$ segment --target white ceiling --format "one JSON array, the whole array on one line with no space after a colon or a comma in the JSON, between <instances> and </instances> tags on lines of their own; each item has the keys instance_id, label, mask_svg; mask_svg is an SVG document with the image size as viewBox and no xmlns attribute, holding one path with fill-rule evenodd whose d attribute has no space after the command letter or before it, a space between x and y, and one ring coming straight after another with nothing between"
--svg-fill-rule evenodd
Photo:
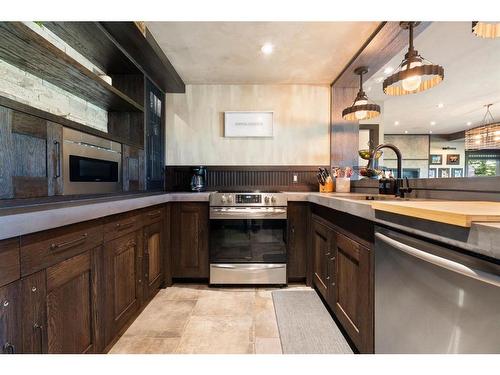
<instances>
[{"instance_id":1,"label":"white ceiling","mask_svg":"<svg viewBox=\"0 0 500 375\"><path fill-rule=\"evenodd\" d=\"M313 84L330 84L376 28L380 22L147 22L146 25L174 67L187 84ZM276 47L272 55L264 55L260 50L263 43L271 43Z\"/></svg>"},{"instance_id":2,"label":"white ceiling","mask_svg":"<svg viewBox=\"0 0 500 375\"><path fill-rule=\"evenodd\" d=\"M383 73L386 67L396 68L400 63L407 48L402 51L366 82L364 87L370 99L383 106L383 115L371 122L379 122L383 124L384 133L403 134L406 129L409 134L425 133L446 134L481 125L485 113L484 104L495 103L491 110L496 120L500 120L500 39L489 40L476 37L471 34L471 22L434 22L415 39L415 47L423 57L444 67L445 77L441 84L425 92L398 97L390 97L383 93L381 80L388 75ZM444 104L442 108L436 107L440 103ZM397 120L400 125L394 125ZM430 125L432 120L436 125ZM468 127L467 122L472 122Z\"/></svg>"}]
</instances>

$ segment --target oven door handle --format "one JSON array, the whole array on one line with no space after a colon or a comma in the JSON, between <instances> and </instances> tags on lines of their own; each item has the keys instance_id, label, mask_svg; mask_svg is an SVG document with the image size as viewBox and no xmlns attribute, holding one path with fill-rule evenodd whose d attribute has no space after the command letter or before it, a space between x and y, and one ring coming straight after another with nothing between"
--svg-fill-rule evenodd
<instances>
[{"instance_id":1,"label":"oven door handle","mask_svg":"<svg viewBox=\"0 0 500 375\"><path fill-rule=\"evenodd\" d=\"M244 267L244 270L252 270L273 269L281 269L286 267L286 265L284 264L259 264L259 266L257 267L247 266L249 267ZM236 265L232 264L212 264L212 267L216 268L233 269L237 269L241 270L242 269L241 265L243 265L240 263Z\"/></svg>"},{"instance_id":2,"label":"oven door handle","mask_svg":"<svg viewBox=\"0 0 500 375\"><path fill-rule=\"evenodd\" d=\"M381 233L375 233L375 237L393 248L424 261L449 270L456 273L469 277L473 279L499 287L500 287L500 276L469 267L457 262L446 259L424 251L418 249L393 239Z\"/></svg>"}]
</instances>

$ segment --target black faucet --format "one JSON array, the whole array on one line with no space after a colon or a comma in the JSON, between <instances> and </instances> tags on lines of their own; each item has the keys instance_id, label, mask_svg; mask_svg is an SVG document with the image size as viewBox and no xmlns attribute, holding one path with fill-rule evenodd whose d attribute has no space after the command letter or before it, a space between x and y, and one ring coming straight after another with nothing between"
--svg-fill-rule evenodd
<instances>
[{"instance_id":1,"label":"black faucet","mask_svg":"<svg viewBox=\"0 0 500 375\"><path fill-rule=\"evenodd\" d=\"M397 159L397 170L396 179L383 177L379 181L379 194L392 194L402 198L404 198L406 193L411 193L412 190L409 185L408 178L406 178L406 187L404 187L404 181L402 178L402 156L401 152L398 147L392 144L386 143L388 144L379 144L376 148L372 150L370 158L367 167L369 169L373 169L375 162L375 156L378 150L385 148L388 148L394 151L396 155Z\"/></svg>"}]
</instances>

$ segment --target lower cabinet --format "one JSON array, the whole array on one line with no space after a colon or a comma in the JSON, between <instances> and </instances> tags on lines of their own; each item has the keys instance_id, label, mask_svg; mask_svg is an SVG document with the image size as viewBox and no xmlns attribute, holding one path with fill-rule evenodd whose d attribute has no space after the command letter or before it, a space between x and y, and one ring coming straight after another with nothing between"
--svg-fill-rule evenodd
<instances>
[{"instance_id":1,"label":"lower cabinet","mask_svg":"<svg viewBox=\"0 0 500 375\"><path fill-rule=\"evenodd\" d=\"M357 348L362 353L373 353L373 322L371 256L371 251L368 247L349 237L347 233L320 217L312 215L311 239L312 243L313 284L329 306Z\"/></svg>"},{"instance_id":2,"label":"lower cabinet","mask_svg":"<svg viewBox=\"0 0 500 375\"><path fill-rule=\"evenodd\" d=\"M208 214L208 203L181 202L172 203L171 210L171 251L172 277L177 278L208 278L209 274L209 261L208 248L209 236L208 229L209 225Z\"/></svg>"},{"instance_id":3,"label":"lower cabinet","mask_svg":"<svg viewBox=\"0 0 500 375\"><path fill-rule=\"evenodd\" d=\"M163 257L164 251L163 247L164 241L163 221L159 221L143 228L144 260L143 259L144 281L144 299L149 300L154 296L160 287L163 281L164 269L164 262Z\"/></svg>"},{"instance_id":4,"label":"lower cabinet","mask_svg":"<svg viewBox=\"0 0 500 375\"><path fill-rule=\"evenodd\" d=\"M104 273L105 296L105 345L109 345L139 309L142 302L143 287L142 268L143 255L142 240L142 231L134 231L110 241L104 244L104 265L103 269Z\"/></svg>"},{"instance_id":5,"label":"lower cabinet","mask_svg":"<svg viewBox=\"0 0 500 375\"><path fill-rule=\"evenodd\" d=\"M21 281L21 286L22 318L22 331L23 353L32 354L36 354L47 353L47 310L46 299L47 295L46 282L46 271L44 270L25 277Z\"/></svg>"},{"instance_id":6,"label":"lower cabinet","mask_svg":"<svg viewBox=\"0 0 500 375\"><path fill-rule=\"evenodd\" d=\"M287 231L288 235L287 248L288 261L287 265L288 281L305 280L307 273L307 258L308 238L309 204L306 202L288 202L287 219L288 227Z\"/></svg>"},{"instance_id":7,"label":"lower cabinet","mask_svg":"<svg viewBox=\"0 0 500 375\"><path fill-rule=\"evenodd\" d=\"M21 304L18 297L20 292L20 281L17 281L0 288L0 353L9 354L22 353L21 335L19 334L21 325Z\"/></svg>"},{"instance_id":8,"label":"lower cabinet","mask_svg":"<svg viewBox=\"0 0 500 375\"><path fill-rule=\"evenodd\" d=\"M47 282L46 309L47 319L47 353L72 353L79 354L96 352L95 312L97 308L97 277L93 263L94 254L102 249L96 248L73 257L47 269L46 274Z\"/></svg>"}]
</instances>

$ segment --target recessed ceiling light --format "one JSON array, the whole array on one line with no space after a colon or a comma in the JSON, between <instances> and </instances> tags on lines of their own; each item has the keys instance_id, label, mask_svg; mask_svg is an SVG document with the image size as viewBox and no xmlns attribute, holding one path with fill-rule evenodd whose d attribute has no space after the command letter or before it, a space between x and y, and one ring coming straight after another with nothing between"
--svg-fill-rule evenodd
<instances>
[{"instance_id":1,"label":"recessed ceiling light","mask_svg":"<svg viewBox=\"0 0 500 375\"><path fill-rule=\"evenodd\" d=\"M435 121L431 121L430 124L432 126L436 125L436 122Z\"/></svg>"},{"instance_id":2,"label":"recessed ceiling light","mask_svg":"<svg viewBox=\"0 0 500 375\"><path fill-rule=\"evenodd\" d=\"M384 74L388 75L389 74L393 72L394 70L394 68L390 67L386 67L384 70Z\"/></svg>"},{"instance_id":3,"label":"recessed ceiling light","mask_svg":"<svg viewBox=\"0 0 500 375\"><path fill-rule=\"evenodd\" d=\"M365 91L367 92L370 92L372 88L371 86L367 88L366 89Z\"/></svg>"},{"instance_id":4,"label":"recessed ceiling light","mask_svg":"<svg viewBox=\"0 0 500 375\"><path fill-rule=\"evenodd\" d=\"M408 134L408 131L406 130L403 132L406 134Z\"/></svg>"},{"instance_id":5,"label":"recessed ceiling light","mask_svg":"<svg viewBox=\"0 0 500 375\"><path fill-rule=\"evenodd\" d=\"M271 54L274 50L274 45L270 43L265 43L261 48L261 52L267 55Z\"/></svg>"},{"instance_id":6,"label":"recessed ceiling light","mask_svg":"<svg viewBox=\"0 0 500 375\"><path fill-rule=\"evenodd\" d=\"M438 105L437 103L437 108L443 108L444 106L444 104L443 103L439 103Z\"/></svg>"},{"instance_id":7,"label":"recessed ceiling light","mask_svg":"<svg viewBox=\"0 0 500 375\"><path fill-rule=\"evenodd\" d=\"M400 124L399 121L395 121L394 124L396 126L398 126Z\"/></svg>"},{"instance_id":8,"label":"recessed ceiling light","mask_svg":"<svg viewBox=\"0 0 500 375\"><path fill-rule=\"evenodd\" d=\"M433 133L431 129L429 132L429 134L432 134Z\"/></svg>"},{"instance_id":9,"label":"recessed ceiling light","mask_svg":"<svg viewBox=\"0 0 500 375\"><path fill-rule=\"evenodd\" d=\"M471 120L470 122L469 120L466 124L467 126L471 126L472 124Z\"/></svg>"}]
</instances>

